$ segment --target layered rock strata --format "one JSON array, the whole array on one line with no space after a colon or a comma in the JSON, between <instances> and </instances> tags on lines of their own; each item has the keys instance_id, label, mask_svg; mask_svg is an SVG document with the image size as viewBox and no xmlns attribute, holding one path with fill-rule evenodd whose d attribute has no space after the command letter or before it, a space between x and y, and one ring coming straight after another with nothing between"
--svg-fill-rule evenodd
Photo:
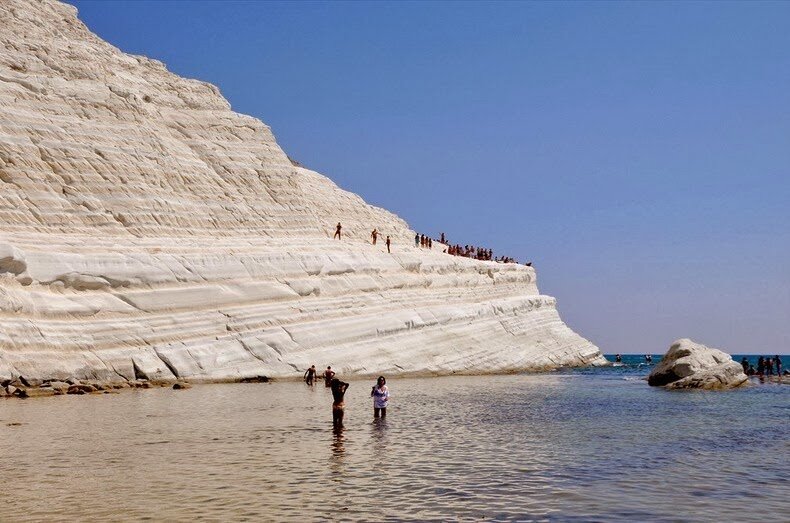
<instances>
[{"instance_id":1,"label":"layered rock strata","mask_svg":"<svg viewBox=\"0 0 790 523\"><path fill-rule=\"evenodd\" d=\"M553 298L539 294L532 267L469 260L413 247L414 233L402 219L341 189L324 176L293 164L276 142L269 128L254 118L234 113L213 85L172 75L160 62L123 53L95 36L78 20L74 7L50 1L6 0L0 4L0 322L0 380L104 380L167 379L226 380L257 376L292 377L314 362L351 374L397 373L428 374L504 372L606 363L598 349L562 323ZM393 254L366 241L372 227L393 238ZM343 241L332 240L335 222L343 222Z\"/></svg>"},{"instance_id":2,"label":"layered rock strata","mask_svg":"<svg viewBox=\"0 0 790 523\"><path fill-rule=\"evenodd\" d=\"M648 384L655 386L665 386L670 389L726 389L740 386L747 381L747 377L744 373L741 364L734 361L730 355L722 351L699 344L689 339L680 339L673 343L658 365L653 369L648 378Z\"/></svg>"}]
</instances>

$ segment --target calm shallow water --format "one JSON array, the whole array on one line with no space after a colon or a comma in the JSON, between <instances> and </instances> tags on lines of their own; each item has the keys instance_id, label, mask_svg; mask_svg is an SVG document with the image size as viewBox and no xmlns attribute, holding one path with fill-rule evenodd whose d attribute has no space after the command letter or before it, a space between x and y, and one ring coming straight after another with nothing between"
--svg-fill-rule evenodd
<instances>
[{"instance_id":1,"label":"calm shallow water","mask_svg":"<svg viewBox=\"0 0 790 523\"><path fill-rule=\"evenodd\" d=\"M790 386L768 384L727 392L670 392L649 387L640 378L648 369L629 367L534 375L389 380L393 396L387 421L374 424L369 393L373 381L353 381L347 395L346 429L338 435L331 430L331 394L322 386L311 389L301 383L240 384L199 386L186 391L160 390L135 391L112 395L0 401L0 475L6 484L0 491L0 520L127 519L181 520L347 520L752 521L788 521L788 508Z\"/></svg>"}]
</instances>

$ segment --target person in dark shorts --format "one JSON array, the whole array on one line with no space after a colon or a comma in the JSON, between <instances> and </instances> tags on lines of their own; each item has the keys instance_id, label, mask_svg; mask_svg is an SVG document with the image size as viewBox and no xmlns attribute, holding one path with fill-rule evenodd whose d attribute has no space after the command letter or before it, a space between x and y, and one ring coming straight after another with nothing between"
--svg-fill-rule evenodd
<instances>
[{"instance_id":1,"label":"person in dark shorts","mask_svg":"<svg viewBox=\"0 0 790 523\"><path fill-rule=\"evenodd\" d=\"M344 410L344 395L350 384L343 382L337 378L333 378L331 381L331 389L333 396L332 415L333 413L333 428L340 428L343 426Z\"/></svg>"},{"instance_id":2,"label":"person in dark shorts","mask_svg":"<svg viewBox=\"0 0 790 523\"><path fill-rule=\"evenodd\" d=\"M331 382L335 375L335 371L332 371L331 366L328 366L323 375L325 381L325 385L326 387L330 387L331 386Z\"/></svg>"},{"instance_id":3,"label":"person in dark shorts","mask_svg":"<svg viewBox=\"0 0 790 523\"><path fill-rule=\"evenodd\" d=\"M317 377L317 372L315 366L316 365L312 365L306 372L305 370L304 378L305 382L309 385L313 385L314 381Z\"/></svg>"},{"instance_id":4,"label":"person in dark shorts","mask_svg":"<svg viewBox=\"0 0 790 523\"><path fill-rule=\"evenodd\" d=\"M338 222L333 238L342 239L341 236L341 232L342 226L340 222Z\"/></svg>"}]
</instances>

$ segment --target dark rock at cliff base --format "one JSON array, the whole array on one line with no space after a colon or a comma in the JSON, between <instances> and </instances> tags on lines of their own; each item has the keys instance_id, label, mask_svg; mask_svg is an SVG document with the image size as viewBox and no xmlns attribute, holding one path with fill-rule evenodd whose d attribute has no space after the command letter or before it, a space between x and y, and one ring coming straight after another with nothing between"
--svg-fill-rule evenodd
<instances>
[{"instance_id":1,"label":"dark rock at cliff base","mask_svg":"<svg viewBox=\"0 0 790 523\"><path fill-rule=\"evenodd\" d=\"M96 390L92 385L80 384L75 384L70 386L69 387L67 393L70 394L85 394L93 392Z\"/></svg>"},{"instance_id":2,"label":"dark rock at cliff base","mask_svg":"<svg viewBox=\"0 0 790 523\"><path fill-rule=\"evenodd\" d=\"M696 343L689 339L681 339L674 342L661 361L648 376L648 383L653 386L664 386L670 389L725 389L739 386L746 382L747 378L740 364L733 361L730 355L719 350Z\"/></svg>"},{"instance_id":3,"label":"dark rock at cliff base","mask_svg":"<svg viewBox=\"0 0 790 523\"><path fill-rule=\"evenodd\" d=\"M269 378L265 376L254 376L252 377L242 378L239 383L265 383L269 382Z\"/></svg>"}]
</instances>

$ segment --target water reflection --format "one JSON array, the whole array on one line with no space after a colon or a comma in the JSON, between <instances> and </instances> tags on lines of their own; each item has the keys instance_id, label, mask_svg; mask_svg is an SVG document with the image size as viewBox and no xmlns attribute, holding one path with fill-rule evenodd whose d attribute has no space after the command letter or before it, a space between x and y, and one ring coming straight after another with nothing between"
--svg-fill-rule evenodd
<instances>
[{"instance_id":1,"label":"water reflection","mask_svg":"<svg viewBox=\"0 0 790 523\"><path fill-rule=\"evenodd\" d=\"M0 402L0 477L25 477L26 489L0 489L0 503L5 520L80 519L247 519L288 520L326 512L326 506L340 506L348 519L485 520L553 519L560 520L674 520L681 513L684 520L778 520L785 503L788 434L784 424L789 388L771 384L718 394L668 393L616 374L473 377L393 381L399 392L397 408L385 419L373 419L367 386L352 386L347 394L345 427L330 430L332 395L326 387L308 388L299 383L204 386L185 391L157 390L108 396L69 397ZM757 500L760 512L742 511ZM754 412L777 412L779 416L753 416Z\"/></svg>"}]
</instances>

